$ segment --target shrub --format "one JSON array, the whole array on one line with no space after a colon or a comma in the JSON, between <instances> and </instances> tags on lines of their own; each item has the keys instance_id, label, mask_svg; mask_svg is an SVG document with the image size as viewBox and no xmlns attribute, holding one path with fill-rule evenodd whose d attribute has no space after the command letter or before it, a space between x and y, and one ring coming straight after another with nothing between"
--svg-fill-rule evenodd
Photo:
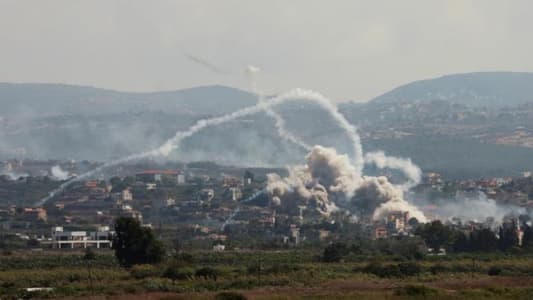
<instances>
[{"instance_id":1,"label":"shrub","mask_svg":"<svg viewBox=\"0 0 533 300\"><path fill-rule=\"evenodd\" d=\"M152 265L148 265L144 264L146 265L134 265L131 269L130 271L132 276L137 279L143 279L149 277L156 277L160 275L161 273L158 267Z\"/></svg>"},{"instance_id":2,"label":"shrub","mask_svg":"<svg viewBox=\"0 0 533 300\"><path fill-rule=\"evenodd\" d=\"M492 267L490 267L488 271L488 275L491 276L497 276L501 274L502 273L502 269L500 267L494 266Z\"/></svg>"},{"instance_id":3,"label":"shrub","mask_svg":"<svg viewBox=\"0 0 533 300\"><path fill-rule=\"evenodd\" d=\"M379 277L400 277L402 274L399 265L382 265L378 262L372 262L363 269L364 272L373 274Z\"/></svg>"},{"instance_id":4,"label":"shrub","mask_svg":"<svg viewBox=\"0 0 533 300\"><path fill-rule=\"evenodd\" d=\"M174 255L174 260L179 263L181 264L185 264L189 265L194 263L194 258L191 254L187 253L176 253L178 254Z\"/></svg>"},{"instance_id":5,"label":"shrub","mask_svg":"<svg viewBox=\"0 0 533 300\"><path fill-rule=\"evenodd\" d=\"M261 266L257 263L253 264L252 264L247 267L247 273L250 274L256 274L261 272Z\"/></svg>"},{"instance_id":6,"label":"shrub","mask_svg":"<svg viewBox=\"0 0 533 300\"><path fill-rule=\"evenodd\" d=\"M192 269L184 267L181 268L177 266L173 265L167 267L163 273L163 276L170 279L175 280L186 280L192 277L194 273Z\"/></svg>"},{"instance_id":7,"label":"shrub","mask_svg":"<svg viewBox=\"0 0 533 300\"><path fill-rule=\"evenodd\" d=\"M348 254L349 250L346 245L347 244L339 243L333 243L329 245L324 249L324 250L322 258L324 262L339 262L344 256Z\"/></svg>"},{"instance_id":8,"label":"shrub","mask_svg":"<svg viewBox=\"0 0 533 300\"><path fill-rule=\"evenodd\" d=\"M435 264L437 265L432 265L429 270L430 270L431 274L436 275L440 273L442 273L446 271L446 267L440 264Z\"/></svg>"},{"instance_id":9,"label":"shrub","mask_svg":"<svg viewBox=\"0 0 533 300\"><path fill-rule=\"evenodd\" d=\"M220 292L222 293L218 293L215 297L215 300L244 300L248 299L243 295L235 292Z\"/></svg>"},{"instance_id":10,"label":"shrub","mask_svg":"<svg viewBox=\"0 0 533 300\"><path fill-rule=\"evenodd\" d=\"M204 267L204 268L199 269L195 272L195 276L199 277L203 277L205 279L213 279L216 281L218 277L220 272L217 270L213 268L208 267Z\"/></svg>"},{"instance_id":11,"label":"shrub","mask_svg":"<svg viewBox=\"0 0 533 300\"><path fill-rule=\"evenodd\" d=\"M404 263L400 263L398 266L401 275L406 276L413 276L417 275L421 273L421 269L420 265L414 262L406 262Z\"/></svg>"},{"instance_id":12,"label":"shrub","mask_svg":"<svg viewBox=\"0 0 533 300\"><path fill-rule=\"evenodd\" d=\"M421 296L425 297L427 296L436 295L438 292L438 290L422 285L407 285L397 289L395 292L396 295L401 296L410 296L408 297L417 296Z\"/></svg>"}]
</instances>

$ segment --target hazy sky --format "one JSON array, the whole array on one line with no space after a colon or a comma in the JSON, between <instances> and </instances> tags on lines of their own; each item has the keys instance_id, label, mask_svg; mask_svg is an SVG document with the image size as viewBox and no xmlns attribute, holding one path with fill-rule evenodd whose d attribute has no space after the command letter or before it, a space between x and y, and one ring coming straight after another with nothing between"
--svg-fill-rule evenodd
<instances>
[{"instance_id":1,"label":"hazy sky","mask_svg":"<svg viewBox=\"0 0 533 300\"><path fill-rule=\"evenodd\" d=\"M310 88L321 92L339 101L350 100L364 101L399 85L414 80L461 72L502 70L533 71L533 1L524 0L502 1L481 0L431 1L426 0L382 1L334 0L330 1L248 0L237 1L215 0L167 1L57 0L0 0L0 82L49 82L72 83L132 91L165 90L212 84L220 84L249 89L249 84L243 72L246 65L252 64L262 68L258 79L259 87L266 92L273 93L296 87Z\"/></svg>"}]
</instances>

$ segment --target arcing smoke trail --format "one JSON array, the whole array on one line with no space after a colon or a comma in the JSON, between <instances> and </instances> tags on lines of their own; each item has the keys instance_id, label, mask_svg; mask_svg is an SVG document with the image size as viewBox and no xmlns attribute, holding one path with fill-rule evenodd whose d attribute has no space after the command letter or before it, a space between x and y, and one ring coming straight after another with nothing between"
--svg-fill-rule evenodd
<instances>
[{"instance_id":1,"label":"arcing smoke trail","mask_svg":"<svg viewBox=\"0 0 533 300\"><path fill-rule=\"evenodd\" d=\"M303 100L315 103L330 113L333 118L337 121L338 125L346 131L353 145L354 159L357 174L361 174L364 164L362 152L362 148L359 137L354 126L352 126L329 100L319 93L298 88L270 99L267 101L259 102L257 105L241 109L223 116L199 121L186 131L177 132L175 136L167 141L159 148L149 152L150 155L162 155L167 156L172 151L178 148L180 143L183 139L191 136L203 129L207 127L219 125L235 119L243 117L263 111L272 107L291 100Z\"/></svg>"},{"instance_id":2,"label":"arcing smoke trail","mask_svg":"<svg viewBox=\"0 0 533 300\"><path fill-rule=\"evenodd\" d=\"M244 203L246 203L252 201L258 197L266 192L266 188L255 193L246 199L240 202L236 209L233 212L225 221L221 227L221 231L223 231L228 224L232 221L240 210L240 205Z\"/></svg>"},{"instance_id":3,"label":"arcing smoke trail","mask_svg":"<svg viewBox=\"0 0 533 300\"><path fill-rule=\"evenodd\" d=\"M149 152L145 152L138 154L132 155L113 161L104 164L92 170L82 174L70 180L63 183L57 188L50 192L48 196L40 200L33 205L35 206L41 206L45 204L49 200L69 186L78 181L80 181L90 177L107 168L122 164L127 162L145 158L147 157L156 155L156 152L152 151L147 151Z\"/></svg>"},{"instance_id":4,"label":"arcing smoke trail","mask_svg":"<svg viewBox=\"0 0 533 300\"><path fill-rule=\"evenodd\" d=\"M330 113L332 117L336 120L340 127L346 130L347 134L353 145L355 171L360 177L364 163L361 142L354 126L352 126L328 99L319 93L298 88L265 101L261 102L254 106L244 108L223 116L201 120L192 126L188 130L178 132L170 139L158 148L145 152L128 156L121 159L109 162L91 171L85 173L73 179L62 184L54 190L46 197L37 202L35 206L41 206L58 193L75 182L89 177L107 168L131 161L159 155L167 156L174 150L178 148L182 140L193 135L207 127L219 125L233 120L260 112L290 100L294 100L298 99L303 100L310 101L315 103Z\"/></svg>"},{"instance_id":5,"label":"arcing smoke trail","mask_svg":"<svg viewBox=\"0 0 533 300\"><path fill-rule=\"evenodd\" d=\"M274 125L280 137L296 145L301 148L306 152L310 151L312 147L288 131L286 128L284 119L276 112L270 108L266 108L265 113L275 121ZM245 70L245 73L249 79L251 87L253 92L257 94L259 98L259 102L265 101L264 93L260 90L258 88L256 77L258 73L260 73L260 68L253 65L248 65Z\"/></svg>"},{"instance_id":6,"label":"arcing smoke trail","mask_svg":"<svg viewBox=\"0 0 533 300\"><path fill-rule=\"evenodd\" d=\"M307 152L311 150L312 148L311 146L295 136L286 129L285 122L281 116L270 108L269 108L265 110L265 113L269 116L274 119L275 123L276 124L274 124L280 136L281 137L298 146Z\"/></svg>"}]
</instances>

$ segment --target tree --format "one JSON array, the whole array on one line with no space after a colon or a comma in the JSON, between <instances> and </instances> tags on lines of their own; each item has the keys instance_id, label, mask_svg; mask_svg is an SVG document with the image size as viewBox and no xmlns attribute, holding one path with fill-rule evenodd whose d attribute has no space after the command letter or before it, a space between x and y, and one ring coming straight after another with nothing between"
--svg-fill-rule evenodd
<instances>
[{"instance_id":1,"label":"tree","mask_svg":"<svg viewBox=\"0 0 533 300\"><path fill-rule=\"evenodd\" d=\"M533 249L533 229L531 226L525 225L524 232L524 234L522 238L522 247L524 248Z\"/></svg>"},{"instance_id":2,"label":"tree","mask_svg":"<svg viewBox=\"0 0 533 300\"><path fill-rule=\"evenodd\" d=\"M505 225L505 224L499 228L499 244L500 250L505 251L506 251L518 245L518 237L515 230L514 226Z\"/></svg>"},{"instance_id":3,"label":"tree","mask_svg":"<svg viewBox=\"0 0 533 300\"><path fill-rule=\"evenodd\" d=\"M437 251L442 247L446 247L453 242L453 231L439 221L435 221L423 225L417 228L416 233L421 236L429 247Z\"/></svg>"},{"instance_id":4,"label":"tree","mask_svg":"<svg viewBox=\"0 0 533 300\"><path fill-rule=\"evenodd\" d=\"M452 246L452 250L457 253L458 252L468 252L470 249L470 245L469 240L467 236L464 232L459 232L457 235L455 240Z\"/></svg>"},{"instance_id":5,"label":"tree","mask_svg":"<svg viewBox=\"0 0 533 300\"><path fill-rule=\"evenodd\" d=\"M496 236L493 231L487 228L482 229L473 231L471 235L470 244L470 249L473 251L486 252L490 252L496 250L498 246L498 240Z\"/></svg>"},{"instance_id":6,"label":"tree","mask_svg":"<svg viewBox=\"0 0 533 300\"><path fill-rule=\"evenodd\" d=\"M342 243L332 243L325 248L323 254L323 261L328 262L339 262L344 256L348 254L349 250L346 244Z\"/></svg>"},{"instance_id":7,"label":"tree","mask_svg":"<svg viewBox=\"0 0 533 300\"><path fill-rule=\"evenodd\" d=\"M138 220L130 217L119 217L115 223L115 235L113 239L113 248L117 259L121 265L128 268L136 264L153 264L161 262L165 255L165 248L161 241L156 239L151 229L147 227L143 227Z\"/></svg>"}]
</instances>

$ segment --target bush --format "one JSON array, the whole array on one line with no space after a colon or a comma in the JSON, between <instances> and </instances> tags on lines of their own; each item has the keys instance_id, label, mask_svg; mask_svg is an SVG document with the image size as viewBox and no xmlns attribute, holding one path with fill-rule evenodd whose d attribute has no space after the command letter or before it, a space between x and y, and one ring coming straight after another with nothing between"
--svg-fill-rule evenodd
<instances>
[{"instance_id":1,"label":"bush","mask_svg":"<svg viewBox=\"0 0 533 300\"><path fill-rule=\"evenodd\" d=\"M131 269L130 271L132 276L136 279L143 279L149 277L156 277L161 275L161 273L158 267L151 265L134 265Z\"/></svg>"},{"instance_id":2,"label":"bush","mask_svg":"<svg viewBox=\"0 0 533 300\"><path fill-rule=\"evenodd\" d=\"M340 262L343 257L348 254L349 250L346 245L347 244L339 243L335 243L328 245L324 250L322 258L324 262Z\"/></svg>"},{"instance_id":3,"label":"bush","mask_svg":"<svg viewBox=\"0 0 533 300\"><path fill-rule=\"evenodd\" d=\"M175 255L174 256L174 260L179 263L189 265L194 263L194 258L191 254L187 253L179 253Z\"/></svg>"},{"instance_id":4,"label":"bush","mask_svg":"<svg viewBox=\"0 0 533 300\"><path fill-rule=\"evenodd\" d=\"M192 277L194 273L192 269L184 267L181 268L177 266L173 265L167 267L163 273L163 277L168 278L174 280L186 280Z\"/></svg>"},{"instance_id":5,"label":"bush","mask_svg":"<svg viewBox=\"0 0 533 300\"><path fill-rule=\"evenodd\" d=\"M406 262L398 264L383 265L378 262L372 262L363 268L363 272L373 274L379 277L394 277L413 276L418 275L422 272L422 268L418 263L412 262Z\"/></svg>"},{"instance_id":6,"label":"bush","mask_svg":"<svg viewBox=\"0 0 533 300\"><path fill-rule=\"evenodd\" d=\"M438 290L422 285L407 285L397 289L395 292L396 295L401 296L421 296L425 297L438 294Z\"/></svg>"},{"instance_id":7,"label":"bush","mask_svg":"<svg viewBox=\"0 0 533 300\"><path fill-rule=\"evenodd\" d=\"M494 266L492 267L490 267L488 271L488 275L491 276L497 276L501 274L502 273L502 269L500 267Z\"/></svg>"},{"instance_id":8,"label":"bush","mask_svg":"<svg viewBox=\"0 0 533 300\"><path fill-rule=\"evenodd\" d=\"M248 299L243 295L235 292L221 292L216 295L214 299L217 300L244 300Z\"/></svg>"},{"instance_id":9,"label":"bush","mask_svg":"<svg viewBox=\"0 0 533 300\"><path fill-rule=\"evenodd\" d=\"M399 265L386 265L384 266L377 262L372 262L363 269L363 272L373 274L379 277L400 277L402 274L400 270Z\"/></svg>"},{"instance_id":10,"label":"bush","mask_svg":"<svg viewBox=\"0 0 533 300\"><path fill-rule=\"evenodd\" d=\"M219 271L213 268L208 267L204 267L204 268L199 269L195 272L195 276L199 277L203 277L205 279L213 279L216 281L220 273Z\"/></svg>"},{"instance_id":11,"label":"bush","mask_svg":"<svg viewBox=\"0 0 533 300\"><path fill-rule=\"evenodd\" d=\"M406 276L413 276L418 275L421 273L421 269L420 265L414 262L404 262L406 263L401 263L398 265L401 275Z\"/></svg>"},{"instance_id":12,"label":"bush","mask_svg":"<svg viewBox=\"0 0 533 300\"><path fill-rule=\"evenodd\" d=\"M437 265L432 265L429 270L430 270L431 274L436 275L442 273L446 271L446 267L440 264L435 264Z\"/></svg>"}]
</instances>

